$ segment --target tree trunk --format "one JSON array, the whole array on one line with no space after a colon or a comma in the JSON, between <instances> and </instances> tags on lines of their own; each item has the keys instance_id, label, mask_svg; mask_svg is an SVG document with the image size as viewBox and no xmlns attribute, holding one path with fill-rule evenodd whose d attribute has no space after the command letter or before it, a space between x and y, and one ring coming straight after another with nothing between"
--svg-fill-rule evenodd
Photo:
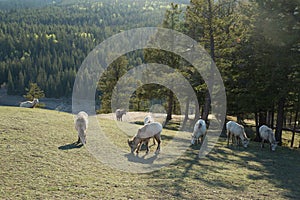
<instances>
[{"instance_id":1,"label":"tree trunk","mask_svg":"<svg viewBox=\"0 0 300 200\"><path fill-rule=\"evenodd\" d=\"M271 114L271 119L270 128L274 129L272 128L274 128L274 112L275 114L274 109L274 102L272 107Z\"/></svg>"},{"instance_id":2,"label":"tree trunk","mask_svg":"<svg viewBox=\"0 0 300 200\"><path fill-rule=\"evenodd\" d=\"M173 103L174 95L173 97L173 92L171 91L169 91L168 107L167 114L166 123L172 119L172 115Z\"/></svg>"},{"instance_id":3,"label":"tree trunk","mask_svg":"<svg viewBox=\"0 0 300 200\"><path fill-rule=\"evenodd\" d=\"M243 119L243 115L240 113L238 114L237 115L237 122L243 125L244 125Z\"/></svg>"},{"instance_id":4,"label":"tree trunk","mask_svg":"<svg viewBox=\"0 0 300 200\"><path fill-rule=\"evenodd\" d=\"M294 143L295 135L297 126L298 116L299 112L300 102L297 102L298 104L296 108L296 112L294 124L293 132L291 144L291 147L293 147Z\"/></svg>"},{"instance_id":5,"label":"tree trunk","mask_svg":"<svg viewBox=\"0 0 300 200\"><path fill-rule=\"evenodd\" d=\"M286 98L282 97L279 99L278 106L277 114L276 127L275 136L277 141L279 142L278 145L281 146L282 144L282 131L284 119L284 111L285 99Z\"/></svg>"},{"instance_id":6,"label":"tree trunk","mask_svg":"<svg viewBox=\"0 0 300 200\"><path fill-rule=\"evenodd\" d=\"M299 103L296 110L296 112L295 117L293 130L291 142L291 147L293 147L295 135L297 123L299 111Z\"/></svg>"},{"instance_id":7,"label":"tree trunk","mask_svg":"<svg viewBox=\"0 0 300 200\"><path fill-rule=\"evenodd\" d=\"M208 4L208 9L209 13L208 20L209 31L210 45L210 55L212 60L211 65L209 70L210 72L207 85L208 89L207 94L206 92L205 100L204 111L202 117L202 119L208 122L208 117L211 105L211 100L210 93L208 92L212 91L213 87L214 78L213 65L215 61L215 41L214 37L213 20L213 11L212 4L211 0L207 0Z\"/></svg>"},{"instance_id":8,"label":"tree trunk","mask_svg":"<svg viewBox=\"0 0 300 200\"><path fill-rule=\"evenodd\" d=\"M269 109L266 113L266 122L269 127L270 127L271 123L271 115L272 115L270 110Z\"/></svg>"},{"instance_id":9,"label":"tree trunk","mask_svg":"<svg viewBox=\"0 0 300 200\"><path fill-rule=\"evenodd\" d=\"M293 112L291 110L290 115L288 125L291 126L292 124L292 120Z\"/></svg>"},{"instance_id":10,"label":"tree trunk","mask_svg":"<svg viewBox=\"0 0 300 200\"><path fill-rule=\"evenodd\" d=\"M198 121L201 115L200 116L200 111L199 104L197 103L195 103L195 116L192 126Z\"/></svg>"},{"instance_id":11,"label":"tree trunk","mask_svg":"<svg viewBox=\"0 0 300 200\"><path fill-rule=\"evenodd\" d=\"M203 113L201 118L205 121L207 122L208 121L208 117L210 109L211 104L211 100L210 95L208 90L206 93L205 102L203 110Z\"/></svg>"},{"instance_id":12,"label":"tree trunk","mask_svg":"<svg viewBox=\"0 0 300 200\"><path fill-rule=\"evenodd\" d=\"M188 120L189 109L190 101L188 97L186 100L185 115L182 125L182 128L180 129L185 130L186 128L186 124Z\"/></svg>"},{"instance_id":13,"label":"tree trunk","mask_svg":"<svg viewBox=\"0 0 300 200\"><path fill-rule=\"evenodd\" d=\"M261 140L259 133L259 117L257 116L259 116L257 112L255 112L255 122L256 132L256 136L254 140L254 141L258 142L262 141Z\"/></svg>"}]
</instances>

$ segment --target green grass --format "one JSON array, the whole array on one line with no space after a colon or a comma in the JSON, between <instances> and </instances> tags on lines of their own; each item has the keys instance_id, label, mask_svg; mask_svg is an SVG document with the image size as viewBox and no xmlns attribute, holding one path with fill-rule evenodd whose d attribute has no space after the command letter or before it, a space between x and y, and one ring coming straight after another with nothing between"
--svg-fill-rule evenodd
<instances>
[{"instance_id":1,"label":"green grass","mask_svg":"<svg viewBox=\"0 0 300 200\"><path fill-rule=\"evenodd\" d=\"M197 159L199 146L188 148L183 156L170 165L154 172L143 174L134 174L115 170L103 164L92 156L85 147L75 148L71 144L78 139L73 124L73 116L65 113L40 109L29 109L10 107L0 107L0 199L299 199L300 193L300 149L292 149L285 147L278 147L275 152L270 152L268 148L261 150L258 143L251 142L248 149L228 147L222 137L210 154L203 159ZM101 127L111 139L116 132L115 122L105 119L100 119ZM113 141L119 147L129 152L126 140L128 136L122 135ZM170 130L163 130L163 144L162 149L174 132ZM128 124L129 128L136 130L136 125ZM154 149L149 150L153 153Z\"/></svg>"}]
</instances>

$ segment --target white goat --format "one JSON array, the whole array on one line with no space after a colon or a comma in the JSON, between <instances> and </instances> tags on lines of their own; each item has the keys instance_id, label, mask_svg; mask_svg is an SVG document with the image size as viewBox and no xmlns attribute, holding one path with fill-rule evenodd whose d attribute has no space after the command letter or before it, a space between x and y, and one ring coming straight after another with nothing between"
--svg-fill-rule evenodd
<instances>
[{"instance_id":1,"label":"white goat","mask_svg":"<svg viewBox=\"0 0 300 200\"><path fill-rule=\"evenodd\" d=\"M126 116L126 110L122 109L117 109L115 113L116 113L116 117L118 121L122 121L122 117L125 113Z\"/></svg>"},{"instance_id":2,"label":"white goat","mask_svg":"<svg viewBox=\"0 0 300 200\"><path fill-rule=\"evenodd\" d=\"M272 130L272 129L265 125L262 125L259 129L259 133L262 140L261 144L261 148L265 147L264 146L264 142L265 140L269 142L270 144L270 150L275 151L275 147L276 148L278 143L275 138L275 136Z\"/></svg>"},{"instance_id":3,"label":"white goat","mask_svg":"<svg viewBox=\"0 0 300 200\"><path fill-rule=\"evenodd\" d=\"M149 124L154 122L154 119L149 115L145 117L144 120L144 125ZM155 139L153 137L153 145L157 144L155 143Z\"/></svg>"},{"instance_id":4,"label":"white goat","mask_svg":"<svg viewBox=\"0 0 300 200\"><path fill-rule=\"evenodd\" d=\"M147 124L142 127L139 130L138 128L138 132L130 141L128 138L128 144L131 149L131 153L132 153L136 150L137 154L139 152L141 144L144 142L146 145L146 153L150 152L149 151L148 142L150 138L154 137L158 144L156 151L156 153L159 153L160 149L161 138L162 126L159 122L152 122L154 123Z\"/></svg>"},{"instance_id":5,"label":"white goat","mask_svg":"<svg viewBox=\"0 0 300 200\"><path fill-rule=\"evenodd\" d=\"M199 139L201 136L201 144L203 141L203 139L206 133L206 129L207 130L205 121L203 119L199 119L194 126L194 129L192 135L191 143L192 145L196 143L195 142L199 143Z\"/></svg>"},{"instance_id":6,"label":"white goat","mask_svg":"<svg viewBox=\"0 0 300 200\"><path fill-rule=\"evenodd\" d=\"M78 145L81 141L82 144L86 144L86 133L88 126L88 114L86 112L82 111L78 113L75 120L75 129L77 130L78 134L78 139L77 143Z\"/></svg>"},{"instance_id":7,"label":"white goat","mask_svg":"<svg viewBox=\"0 0 300 200\"><path fill-rule=\"evenodd\" d=\"M40 101L36 98L34 98L33 101L28 101L22 102L20 103L20 107L31 108L37 107L36 106L39 102Z\"/></svg>"},{"instance_id":8,"label":"white goat","mask_svg":"<svg viewBox=\"0 0 300 200\"><path fill-rule=\"evenodd\" d=\"M144 125L147 124L154 122L154 119L149 115L145 117L144 120Z\"/></svg>"},{"instance_id":9,"label":"white goat","mask_svg":"<svg viewBox=\"0 0 300 200\"><path fill-rule=\"evenodd\" d=\"M243 126L235 122L231 121L228 121L226 125L227 133L227 137L228 139L227 144L229 147L229 140L231 136L232 138L232 144L235 137L236 141L236 145L238 145L237 137L240 138L244 147L244 148L248 148L247 147L249 143L249 139L247 137Z\"/></svg>"}]
</instances>

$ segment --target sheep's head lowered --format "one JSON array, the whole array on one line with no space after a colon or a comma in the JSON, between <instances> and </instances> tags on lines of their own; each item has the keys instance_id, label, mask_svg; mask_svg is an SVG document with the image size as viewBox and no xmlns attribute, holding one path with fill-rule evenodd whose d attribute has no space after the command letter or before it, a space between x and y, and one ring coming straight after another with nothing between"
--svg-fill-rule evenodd
<instances>
[{"instance_id":1,"label":"sheep's head lowered","mask_svg":"<svg viewBox=\"0 0 300 200\"><path fill-rule=\"evenodd\" d=\"M137 149L138 145L141 141L142 140L136 137L132 138L130 141L128 138L128 144L131 149L131 153L132 153Z\"/></svg>"}]
</instances>

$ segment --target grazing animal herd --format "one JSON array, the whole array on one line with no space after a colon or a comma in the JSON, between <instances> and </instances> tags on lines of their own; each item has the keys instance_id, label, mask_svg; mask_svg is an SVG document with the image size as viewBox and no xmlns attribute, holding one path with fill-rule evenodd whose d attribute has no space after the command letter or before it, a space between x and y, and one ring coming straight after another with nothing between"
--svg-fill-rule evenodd
<instances>
[{"instance_id":1,"label":"grazing animal herd","mask_svg":"<svg viewBox=\"0 0 300 200\"><path fill-rule=\"evenodd\" d=\"M154 119L149 115L144 118L144 126L140 128L135 136L130 140L128 140L128 144L131 149L132 154L135 150L137 154L140 150L143 143L146 147L146 153L150 152L148 144L150 139L153 138L153 146L157 140L158 145L155 153L159 153L160 149L161 139L162 125L158 122L154 122ZM233 121L226 122L227 143L228 147L231 138L232 143L237 146L241 143L245 149L248 147L250 139L248 138L246 134L243 126ZM86 144L86 137L88 125L88 113L82 111L77 114L75 121L75 128L78 133L78 139L76 143L79 144L79 143ZM271 128L263 124L259 129L259 133L261 140L261 148L263 148L266 140L270 145L270 150L275 151L278 143L275 138L275 136ZM202 143L206 135L207 129L205 121L203 119L199 119L195 124L191 137L191 145ZM33 101L26 101L20 103L20 107L31 108L35 108L40 101L34 97ZM123 115L126 115L126 110L122 109L117 109L115 113L117 121L122 121Z\"/></svg>"},{"instance_id":2,"label":"grazing animal herd","mask_svg":"<svg viewBox=\"0 0 300 200\"><path fill-rule=\"evenodd\" d=\"M137 134L131 139L127 141L132 153L136 152L138 154L143 144L146 146L146 153L150 152L149 151L149 141L152 137L154 146L156 141L158 145L155 153L159 153L160 149L161 141L161 133L163 128L161 123L155 122L153 118L149 115L144 118L144 125L140 128L138 130ZM248 138L246 134L243 126L233 121L228 121L226 124L227 142L228 147L229 145L230 138L232 142L232 146L234 143L237 147L241 143L245 149L248 147L250 139ZM81 143L86 145L86 134L88 126L88 113L82 111L77 114L75 121L75 128L78 133L78 139L77 144ZM191 145L202 143L206 135L207 131L206 123L203 119L199 119L195 124L191 137ZM261 147L262 149L264 146L264 142L266 141L270 143L270 150L275 151L278 142L275 139L272 129L264 125L259 128L259 134L262 140ZM118 109L116 112L116 117L118 121L122 121L122 115L126 114L126 110Z\"/></svg>"}]
</instances>

